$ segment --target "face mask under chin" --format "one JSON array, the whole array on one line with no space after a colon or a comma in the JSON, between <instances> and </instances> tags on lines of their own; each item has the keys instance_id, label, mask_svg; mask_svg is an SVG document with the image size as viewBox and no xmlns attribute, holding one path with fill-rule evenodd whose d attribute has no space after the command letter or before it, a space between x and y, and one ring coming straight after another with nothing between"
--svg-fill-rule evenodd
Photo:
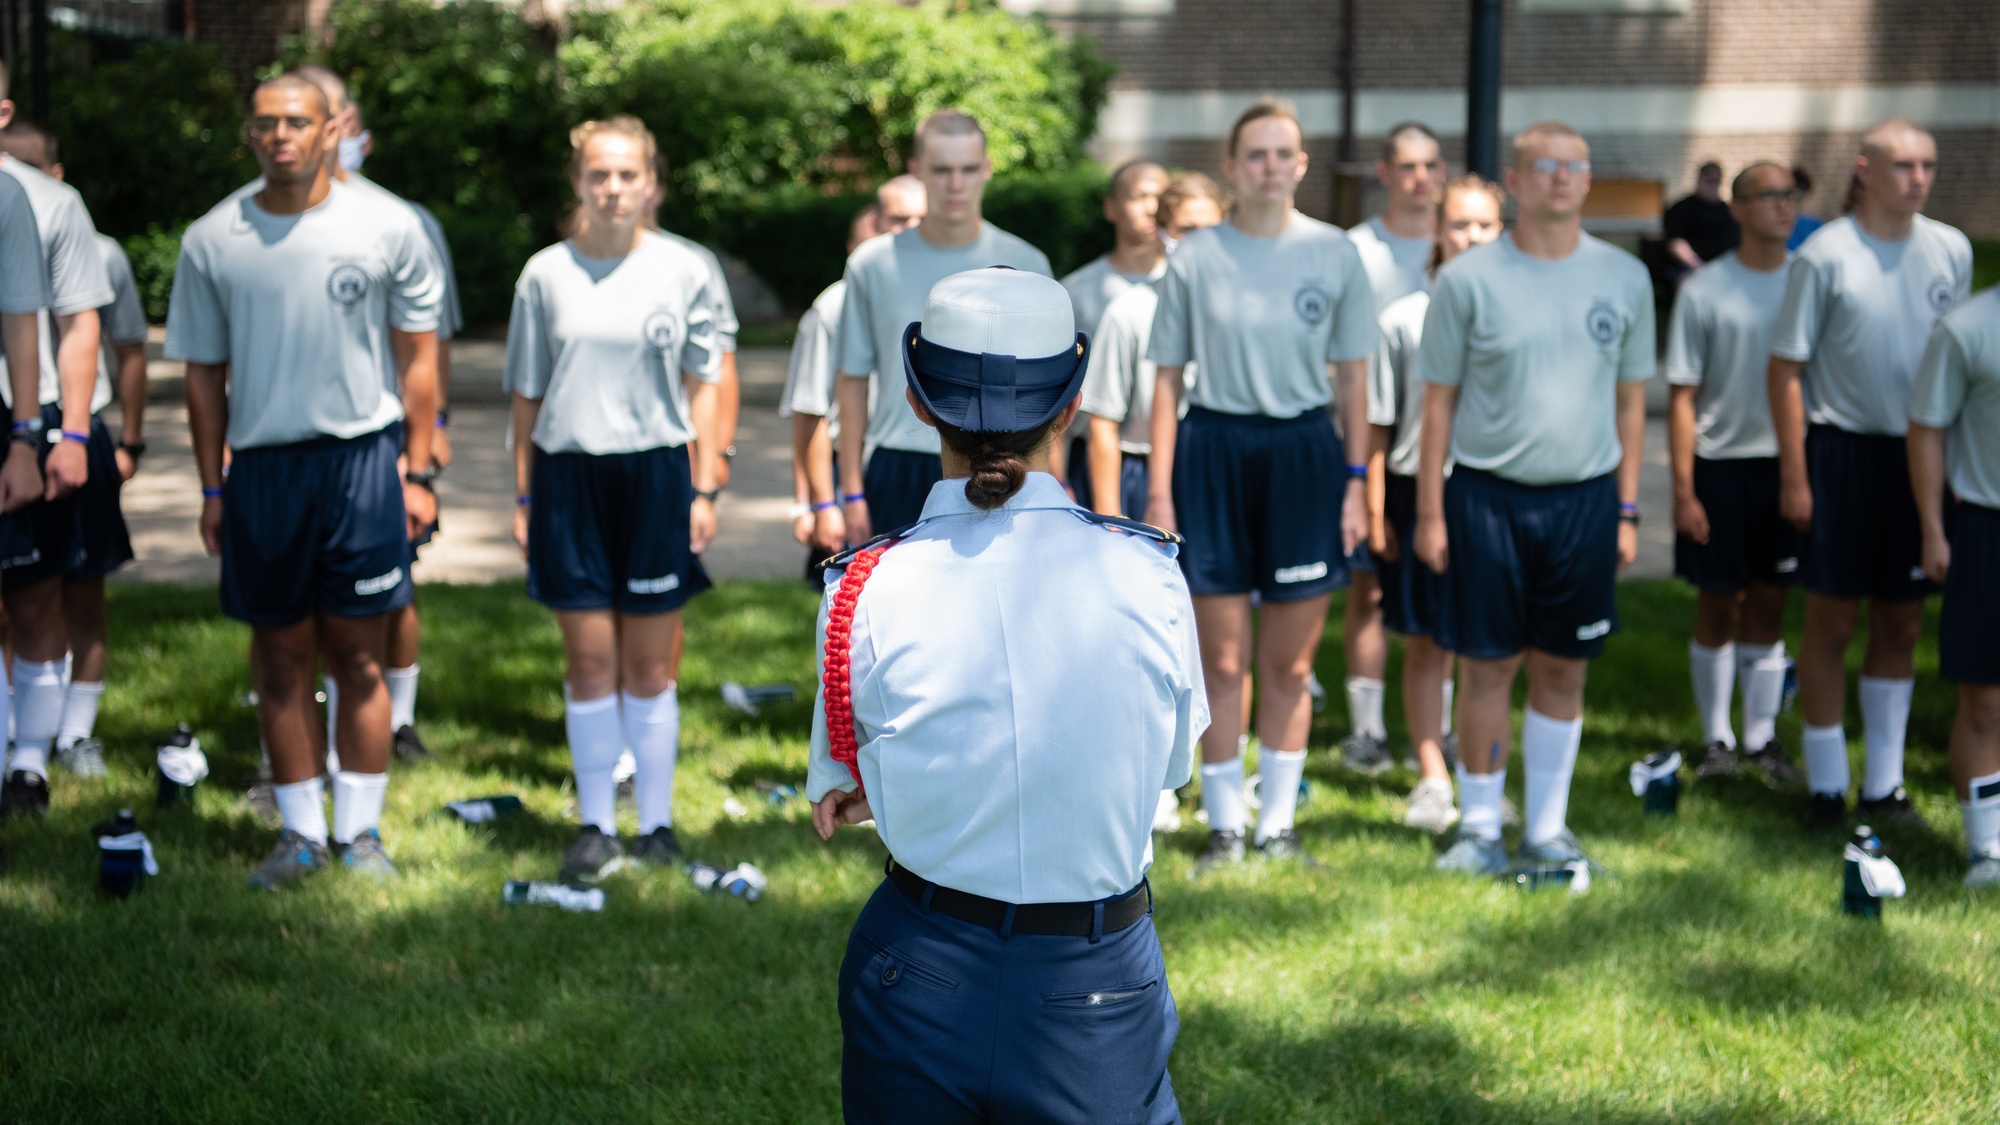
<instances>
[{"instance_id":1,"label":"face mask under chin","mask_svg":"<svg viewBox=\"0 0 2000 1125\"><path fill-rule=\"evenodd\" d=\"M338 140L338 159L341 167L348 172L359 171L365 159L365 149L371 135L365 131L357 137L343 137Z\"/></svg>"}]
</instances>

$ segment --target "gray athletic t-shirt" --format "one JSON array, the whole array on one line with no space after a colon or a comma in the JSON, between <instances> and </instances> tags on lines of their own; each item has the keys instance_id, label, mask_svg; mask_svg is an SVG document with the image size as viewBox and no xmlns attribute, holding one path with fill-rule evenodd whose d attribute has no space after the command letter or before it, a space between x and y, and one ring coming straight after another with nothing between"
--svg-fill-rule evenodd
<instances>
[{"instance_id":1,"label":"gray athletic t-shirt","mask_svg":"<svg viewBox=\"0 0 2000 1125\"><path fill-rule=\"evenodd\" d=\"M683 372L710 384L720 380L720 351L713 319L712 275L707 263L680 242L649 232L624 259L606 260L584 257L566 240L531 257L519 279L509 327L505 382L509 391L542 402L532 439L538 448L551 453L613 454L684 445L695 437Z\"/></svg>"},{"instance_id":2,"label":"gray athletic t-shirt","mask_svg":"<svg viewBox=\"0 0 2000 1125\"><path fill-rule=\"evenodd\" d=\"M1916 373L1909 409L1909 421L1947 431L1946 451L1949 486L1961 499L1992 509L2000 509L2000 288L1988 288L1937 320Z\"/></svg>"},{"instance_id":3,"label":"gray athletic t-shirt","mask_svg":"<svg viewBox=\"0 0 2000 1125\"><path fill-rule=\"evenodd\" d=\"M737 350L737 338L740 328L726 276L715 253L703 244L668 231L657 231L662 237L687 249L703 262L710 275L707 287L712 322L718 351L733 353Z\"/></svg>"},{"instance_id":4,"label":"gray athletic t-shirt","mask_svg":"<svg viewBox=\"0 0 2000 1125\"><path fill-rule=\"evenodd\" d=\"M1324 407L1335 398L1325 364L1371 357L1378 341L1373 292L1355 245L1341 230L1295 212L1288 228L1273 238L1252 238L1226 223L1192 232L1170 258L1150 339L1148 357L1164 367L1198 362L1202 376L1189 390L1190 404L1223 413L1290 418Z\"/></svg>"},{"instance_id":5,"label":"gray athletic t-shirt","mask_svg":"<svg viewBox=\"0 0 2000 1125\"><path fill-rule=\"evenodd\" d=\"M1386 310L1390 303L1410 293L1429 290L1430 277L1426 267L1434 246L1434 240L1427 238L1406 238L1393 234L1378 214L1347 231L1361 257L1374 291L1378 310Z\"/></svg>"},{"instance_id":6,"label":"gray athletic t-shirt","mask_svg":"<svg viewBox=\"0 0 2000 1125\"><path fill-rule=\"evenodd\" d=\"M1909 237L1891 243L1868 234L1850 215L1834 220L1815 232L1793 259L1784 301L1774 326L1772 354L1804 364L1803 395L1808 420L1854 433L1900 436L1906 432L1911 385L1935 319L1970 295L1972 252L1965 234L1919 214Z\"/></svg>"},{"instance_id":7,"label":"gray athletic t-shirt","mask_svg":"<svg viewBox=\"0 0 2000 1125\"><path fill-rule=\"evenodd\" d=\"M885 384L874 392L864 440L865 454L883 448L922 453L938 453L940 446L936 431L919 423L906 401L900 337L907 325L921 320L928 291L944 278L960 272L997 265L1052 276L1047 257L1025 241L984 221L976 240L962 247L940 248L925 241L917 227L867 240L849 257L845 275L847 289L839 332L840 371L849 378L872 372Z\"/></svg>"},{"instance_id":8,"label":"gray athletic t-shirt","mask_svg":"<svg viewBox=\"0 0 2000 1125\"><path fill-rule=\"evenodd\" d=\"M76 190L13 157L0 158L0 171L9 174L24 190L35 217L46 262L50 295L49 313L59 316L97 309L110 302L113 296L110 280L91 217ZM40 401L44 404L58 402L62 391L56 357L56 334L51 316L44 313L39 323L39 347L41 364ZM4 359L0 359L0 400L11 406L11 383L6 380Z\"/></svg>"},{"instance_id":9,"label":"gray athletic t-shirt","mask_svg":"<svg viewBox=\"0 0 2000 1125\"><path fill-rule=\"evenodd\" d=\"M1616 424L1616 384L1644 381L1654 375L1656 335L1652 288L1645 267L1631 254L1585 233L1573 253L1561 261L1542 261L1520 252L1510 231L1494 242L1467 250L1440 269L1424 324L1419 361L1426 382L1460 386L1451 447L1453 461L1520 483L1536 485L1583 482L1614 470L1622 458Z\"/></svg>"},{"instance_id":10,"label":"gray athletic t-shirt","mask_svg":"<svg viewBox=\"0 0 2000 1125\"><path fill-rule=\"evenodd\" d=\"M115 346L142 343L147 339L148 325L136 288L136 281L126 253L115 239L99 233L97 240L105 260L114 295L113 300L99 310L101 347L99 377L92 397L91 412L95 414L109 404L115 390L116 364Z\"/></svg>"},{"instance_id":11,"label":"gray athletic t-shirt","mask_svg":"<svg viewBox=\"0 0 2000 1125\"><path fill-rule=\"evenodd\" d=\"M1145 455L1151 452L1151 415L1156 392L1157 365L1146 356L1159 300L1156 283L1135 286L1112 301L1099 321L1080 394L1083 413L1119 422L1120 446L1125 453ZM1184 384L1193 384L1198 366L1191 363L1184 368ZM1184 393L1178 411L1184 416L1188 402Z\"/></svg>"},{"instance_id":12,"label":"gray athletic t-shirt","mask_svg":"<svg viewBox=\"0 0 2000 1125\"><path fill-rule=\"evenodd\" d=\"M1133 288L1158 280L1165 272L1165 259L1151 273L1139 275L1118 272L1110 264L1109 255L1096 258L1060 280L1071 296L1077 329L1087 334L1095 334L1106 310L1114 299Z\"/></svg>"},{"instance_id":13,"label":"gray athletic t-shirt","mask_svg":"<svg viewBox=\"0 0 2000 1125\"><path fill-rule=\"evenodd\" d=\"M51 304L52 296L47 261L33 207L25 189L12 177L0 175L0 312L17 314L44 310ZM5 371L4 357L0 357L0 373Z\"/></svg>"},{"instance_id":14,"label":"gray athletic t-shirt","mask_svg":"<svg viewBox=\"0 0 2000 1125\"><path fill-rule=\"evenodd\" d=\"M1392 427L1393 441L1386 457L1387 471L1403 476L1416 476L1419 467L1424 385L1418 360L1425 318L1430 306L1430 293L1418 289L1391 302L1383 311L1379 321L1381 341L1378 354L1370 369L1368 388L1368 420L1372 425Z\"/></svg>"},{"instance_id":15,"label":"gray athletic t-shirt","mask_svg":"<svg viewBox=\"0 0 2000 1125\"><path fill-rule=\"evenodd\" d=\"M837 359L837 333L845 297L846 281L837 281L821 292L799 322L790 358L786 384L780 400L780 416L803 414L827 419L830 436L838 438L839 426L835 387L838 376Z\"/></svg>"},{"instance_id":16,"label":"gray athletic t-shirt","mask_svg":"<svg viewBox=\"0 0 2000 1125\"><path fill-rule=\"evenodd\" d=\"M1699 268L1682 286L1670 320L1663 371L1670 384L1699 387L1695 397L1698 457L1711 460L1776 457L1778 449L1769 407L1767 377L1772 327L1787 290L1788 267L1763 272L1746 267L1733 250Z\"/></svg>"},{"instance_id":17,"label":"gray athletic t-shirt","mask_svg":"<svg viewBox=\"0 0 2000 1125\"><path fill-rule=\"evenodd\" d=\"M405 200L417 216L440 264L444 281L444 291L437 337L441 342L451 340L463 330L464 322L454 261L445 232L440 222L430 210L417 202Z\"/></svg>"},{"instance_id":18,"label":"gray athletic t-shirt","mask_svg":"<svg viewBox=\"0 0 2000 1125\"><path fill-rule=\"evenodd\" d=\"M379 430L403 417L390 329L416 333L436 330L444 285L440 265L413 211L394 197L335 184L320 204L296 215L272 215L258 206L254 194L233 195L190 226L183 239L169 307L166 348L168 358L230 366L228 444L237 449L284 445L326 436L353 438Z\"/></svg>"}]
</instances>

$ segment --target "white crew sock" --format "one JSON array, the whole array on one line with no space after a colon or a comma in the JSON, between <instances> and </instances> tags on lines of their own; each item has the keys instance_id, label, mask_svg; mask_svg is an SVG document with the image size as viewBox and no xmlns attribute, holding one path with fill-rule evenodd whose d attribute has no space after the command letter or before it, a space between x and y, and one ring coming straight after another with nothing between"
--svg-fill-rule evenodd
<instances>
[{"instance_id":1,"label":"white crew sock","mask_svg":"<svg viewBox=\"0 0 2000 1125\"><path fill-rule=\"evenodd\" d=\"M1248 817L1244 797L1244 757L1240 755L1219 763L1202 763L1200 769L1202 781L1202 804L1208 815L1209 828L1213 831L1243 832Z\"/></svg>"},{"instance_id":2,"label":"white crew sock","mask_svg":"<svg viewBox=\"0 0 2000 1125\"><path fill-rule=\"evenodd\" d=\"M1259 845L1278 833L1293 828L1299 787L1306 759L1306 750L1280 751L1265 748L1260 750L1260 777L1261 813L1255 841Z\"/></svg>"},{"instance_id":3,"label":"white crew sock","mask_svg":"<svg viewBox=\"0 0 2000 1125\"><path fill-rule=\"evenodd\" d=\"M323 692L325 699L326 743L327 750L326 763L326 770L329 775L337 775L341 772L338 752L337 733L338 693L337 682L331 675L322 677Z\"/></svg>"},{"instance_id":4,"label":"white crew sock","mask_svg":"<svg viewBox=\"0 0 2000 1125\"><path fill-rule=\"evenodd\" d=\"M581 702L575 701L565 684L565 723L575 777L580 818L583 824L595 826L608 835L615 834L616 783L612 772L622 748L623 738L616 694Z\"/></svg>"},{"instance_id":5,"label":"white crew sock","mask_svg":"<svg viewBox=\"0 0 2000 1125\"><path fill-rule=\"evenodd\" d=\"M1493 841L1500 840L1504 813L1505 767L1489 774L1469 774L1461 761L1457 773L1461 815L1459 830Z\"/></svg>"},{"instance_id":6,"label":"white crew sock","mask_svg":"<svg viewBox=\"0 0 2000 1125\"><path fill-rule=\"evenodd\" d=\"M1735 646L1731 644L1711 648L1691 640L1688 647L1690 671L1697 712L1702 722L1704 745L1720 741L1732 749L1738 745L1731 726L1731 699L1736 660Z\"/></svg>"},{"instance_id":7,"label":"white crew sock","mask_svg":"<svg viewBox=\"0 0 2000 1125\"><path fill-rule=\"evenodd\" d=\"M1802 741L1809 791L1816 795L1838 795L1844 800L1850 785L1848 753L1844 730L1840 725L1819 728L1807 723L1803 728Z\"/></svg>"},{"instance_id":8,"label":"white crew sock","mask_svg":"<svg viewBox=\"0 0 2000 1125\"><path fill-rule=\"evenodd\" d=\"M1968 844L1968 854L1973 857L2000 857L2000 772L1971 779L1968 787L1970 799L1960 802Z\"/></svg>"},{"instance_id":9,"label":"white crew sock","mask_svg":"<svg viewBox=\"0 0 2000 1125\"><path fill-rule=\"evenodd\" d=\"M1743 735L1741 744L1746 750L1757 751L1764 749L1775 736L1775 722L1782 704L1785 674L1788 663L1784 643L1780 641L1769 645L1736 644L1737 673L1743 713Z\"/></svg>"},{"instance_id":10,"label":"white crew sock","mask_svg":"<svg viewBox=\"0 0 2000 1125\"><path fill-rule=\"evenodd\" d=\"M66 661L34 662L17 657L13 661L16 726L15 751L9 765L9 771L23 770L47 778L47 756L58 732L64 702Z\"/></svg>"},{"instance_id":11,"label":"white crew sock","mask_svg":"<svg viewBox=\"0 0 2000 1125\"><path fill-rule=\"evenodd\" d=\"M1863 675L1858 680L1859 703L1864 725L1865 751L1865 770L1860 799L1875 800L1888 796L1903 783L1903 764L1907 723L1912 701L1914 681L1909 679L1882 679Z\"/></svg>"},{"instance_id":12,"label":"white crew sock","mask_svg":"<svg viewBox=\"0 0 2000 1125\"><path fill-rule=\"evenodd\" d=\"M361 834L378 827L388 784L387 773L364 774L348 769L333 780L333 840L340 845L350 844Z\"/></svg>"},{"instance_id":13,"label":"white crew sock","mask_svg":"<svg viewBox=\"0 0 2000 1125\"><path fill-rule=\"evenodd\" d=\"M1349 676L1346 680L1346 690L1353 733L1386 741L1386 730L1384 714L1385 684L1383 680Z\"/></svg>"},{"instance_id":14,"label":"white crew sock","mask_svg":"<svg viewBox=\"0 0 2000 1125\"><path fill-rule=\"evenodd\" d=\"M1448 675L1444 681L1442 687L1443 708L1442 713L1441 735L1450 735L1454 732L1453 717L1453 711L1455 695L1455 684Z\"/></svg>"},{"instance_id":15,"label":"white crew sock","mask_svg":"<svg viewBox=\"0 0 2000 1125\"><path fill-rule=\"evenodd\" d=\"M390 728L392 732L414 725L414 711L417 697L420 665L414 664L406 668L390 668L385 670L385 680L390 697L391 715Z\"/></svg>"},{"instance_id":16,"label":"white crew sock","mask_svg":"<svg viewBox=\"0 0 2000 1125\"><path fill-rule=\"evenodd\" d=\"M1530 845L1545 843L1564 831L1570 786L1581 738L1582 720L1559 721L1549 717L1530 707L1525 712L1521 745L1526 779L1525 793L1526 805L1523 840Z\"/></svg>"},{"instance_id":17,"label":"white crew sock","mask_svg":"<svg viewBox=\"0 0 2000 1125\"><path fill-rule=\"evenodd\" d=\"M624 692L620 693L624 743L632 750L636 765L634 781L640 835L646 835L661 827L672 827L672 806L680 720L676 687L670 685L662 694L648 698L640 698Z\"/></svg>"},{"instance_id":18,"label":"white crew sock","mask_svg":"<svg viewBox=\"0 0 2000 1125\"><path fill-rule=\"evenodd\" d=\"M322 778L314 777L301 782L274 785L273 791L285 828L324 845L328 838L328 826L323 801L324 786Z\"/></svg>"},{"instance_id":19,"label":"white crew sock","mask_svg":"<svg viewBox=\"0 0 2000 1125\"><path fill-rule=\"evenodd\" d=\"M72 681L67 690L61 715L56 745L61 749L66 749L83 739L91 737L104 689L103 683Z\"/></svg>"}]
</instances>

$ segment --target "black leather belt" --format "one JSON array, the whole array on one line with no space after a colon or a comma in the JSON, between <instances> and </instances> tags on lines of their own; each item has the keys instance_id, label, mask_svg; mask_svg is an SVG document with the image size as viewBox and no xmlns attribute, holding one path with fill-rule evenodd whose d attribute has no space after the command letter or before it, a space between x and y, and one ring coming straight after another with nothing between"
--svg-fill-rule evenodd
<instances>
[{"instance_id":1,"label":"black leather belt","mask_svg":"<svg viewBox=\"0 0 2000 1125\"><path fill-rule=\"evenodd\" d=\"M886 877L906 898L927 903L927 908L959 920L1014 934L1091 937L1128 928L1150 914L1152 904L1149 884L1143 880L1137 888L1118 898L1097 902L1014 904L942 887L902 867L891 857L885 864Z\"/></svg>"}]
</instances>

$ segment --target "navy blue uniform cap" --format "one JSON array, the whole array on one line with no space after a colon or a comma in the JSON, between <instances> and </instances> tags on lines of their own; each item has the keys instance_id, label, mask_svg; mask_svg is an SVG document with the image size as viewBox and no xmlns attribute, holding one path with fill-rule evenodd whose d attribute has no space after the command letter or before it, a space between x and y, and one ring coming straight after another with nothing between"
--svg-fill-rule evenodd
<instances>
[{"instance_id":1,"label":"navy blue uniform cap","mask_svg":"<svg viewBox=\"0 0 2000 1125\"><path fill-rule=\"evenodd\" d=\"M1073 306L1066 290L1051 278L999 266L954 274L937 283L927 297L923 320L909 325L903 333L903 361L908 386L933 417L960 429L975 432L1011 433L1031 430L1055 418L1077 395L1085 373L1089 339L1076 330Z\"/></svg>"}]
</instances>

